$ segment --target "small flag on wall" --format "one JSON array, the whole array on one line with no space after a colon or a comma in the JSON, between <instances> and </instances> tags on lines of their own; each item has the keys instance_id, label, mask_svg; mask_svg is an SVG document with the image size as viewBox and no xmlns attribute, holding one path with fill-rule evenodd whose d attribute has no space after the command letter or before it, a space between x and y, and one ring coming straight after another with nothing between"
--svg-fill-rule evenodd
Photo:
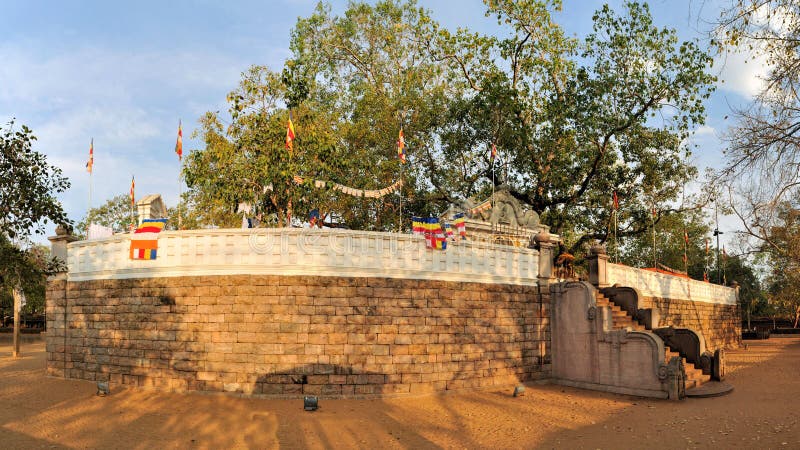
<instances>
[{"instance_id":1,"label":"small flag on wall","mask_svg":"<svg viewBox=\"0 0 800 450\"><path fill-rule=\"evenodd\" d=\"M93 138L91 139L89 157L87 162L86 164L86 168L88 173L91 174L93 170Z\"/></svg>"},{"instance_id":2,"label":"small flag on wall","mask_svg":"<svg viewBox=\"0 0 800 450\"><path fill-rule=\"evenodd\" d=\"M144 219L141 224L136 230L131 239L130 250L130 259L155 260L157 255L158 241L158 234L164 227L167 219Z\"/></svg>"},{"instance_id":3,"label":"small flag on wall","mask_svg":"<svg viewBox=\"0 0 800 450\"><path fill-rule=\"evenodd\" d=\"M464 213L459 213L454 216L454 223L462 240L467 240L466 232L465 217Z\"/></svg>"},{"instance_id":4,"label":"small flag on wall","mask_svg":"<svg viewBox=\"0 0 800 450\"><path fill-rule=\"evenodd\" d=\"M178 156L180 162L182 159L182 127L180 119L179 121L179 125L177 139L175 148L175 152Z\"/></svg>"}]
</instances>

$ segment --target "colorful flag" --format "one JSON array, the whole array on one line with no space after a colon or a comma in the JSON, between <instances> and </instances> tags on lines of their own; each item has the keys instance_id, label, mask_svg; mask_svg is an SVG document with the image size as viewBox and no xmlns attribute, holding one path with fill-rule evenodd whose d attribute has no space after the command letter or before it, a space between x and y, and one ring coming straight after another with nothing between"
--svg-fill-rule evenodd
<instances>
[{"instance_id":1,"label":"colorful flag","mask_svg":"<svg viewBox=\"0 0 800 450\"><path fill-rule=\"evenodd\" d=\"M397 154L402 164L406 164L405 142L403 129L401 128L399 132L397 143Z\"/></svg>"},{"instance_id":2,"label":"colorful flag","mask_svg":"<svg viewBox=\"0 0 800 450\"><path fill-rule=\"evenodd\" d=\"M312 209L309 214L309 218L310 228L314 228L317 224L319 222L320 218L319 210L317 209Z\"/></svg>"},{"instance_id":3,"label":"colorful flag","mask_svg":"<svg viewBox=\"0 0 800 450\"><path fill-rule=\"evenodd\" d=\"M683 236L684 240L687 245L689 244L689 240L688 233L685 229L684 232Z\"/></svg>"},{"instance_id":4,"label":"colorful flag","mask_svg":"<svg viewBox=\"0 0 800 450\"><path fill-rule=\"evenodd\" d=\"M445 223L445 232L447 239L451 239L454 237L454 233L452 229L452 227L450 223Z\"/></svg>"},{"instance_id":5,"label":"colorful flag","mask_svg":"<svg viewBox=\"0 0 800 450\"><path fill-rule=\"evenodd\" d=\"M467 238L466 236L465 217L464 213L459 213L454 216L454 223L457 229L462 240L466 240Z\"/></svg>"},{"instance_id":6,"label":"colorful flag","mask_svg":"<svg viewBox=\"0 0 800 450\"><path fill-rule=\"evenodd\" d=\"M654 220L657 216L657 212L655 206L653 206L651 212L652 210L652 216Z\"/></svg>"},{"instance_id":7,"label":"colorful flag","mask_svg":"<svg viewBox=\"0 0 800 450\"><path fill-rule=\"evenodd\" d=\"M135 206L135 180L133 175L132 177L130 189L130 191L131 207Z\"/></svg>"},{"instance_id":8,"label":"colorful flag","mask_svg":"<svg viewBox=\"0 0 800 450\"><path fill-rule=\"evenodd\" d=\"M613 203L613 208L614 210L618 210L619 208L619 202L618 197L616 191L613 191L613 197L612 195Z\"/></svg>"},{"instance_id":9,"label":"colorful flag","mask_svg":"<svg viewBox=\"0 0 800 450\"><path fill-rule=\"evenodd\" d=\"M438 218L434 217L430 218L412 217L412 230L414 235L422 235L425 240L427 248L441 249L442 250L446 249L447 242L447 237L440 224Z\"/></svg>"},{"instance_id":10,"label":"colorful flag","mask_svg":"<svg viewBox=\"0 0 800 450\"><path fill-rule=\"evenodd\" d=\"M727 255L724 244L723 247L722 251L723 261L726 261L727 259Z\"/></svg>"},{"instance_id":11,"label":"colorful flag","mask_svg":"<svg viewBox=\"0 0 800 450\"><path fill-rule=\"evenodd\" d=\"M179 161L182 161L182 125L180 119L179 121L179 125L177 139L175 147L175 152L178 156L179 157Z\"/></svg>"},{"instance_id":12,"label":"colorful flag","mask_svg":"<svg viewBox=\"0 0 800 450\"><path fill-rule=\"evenodd\" d=\"M289 117L287 126L287 130L285 142L285 148L291 151L293 150L293 142L295 139L295 131L293 126L291 110L289 113Z\"/></svg>"},{"instance_id":13,"label":"colorful flag","mask_svg":"<svg viewBox=\"0 0 800 450\"><path fill-rule=\"evenodd\" d=\"M705 250L707 256L709 253L709 241L710 241L707 237L705 240Z\"/></svg>"},{"instance_id":14,"label":"colorful flag","mask_svg":"<svg viewBox=\"0 0 800 450\"><path fill-rule=\"evenodd\" d=\"M493 162L496 159L497 155L497 149L495 144L493 142L491 149L490 157Z\"/></svg>"},{"instance_id":15,"label":"colorful flag","mask_svg":"<svg viewBox=\"0 0 800 450\"><path fill-rule=\"evenodd\" d=\"M91 174L93 169L93 138L91 139L89 157L87 162L86 165L87 172Z\"/></svg>"},{"instance_id":16,"label":"colorful flag","mask_svg":"<svg viewBox=\"0 0 800 450\"><path fill-rule=\"evenodd\" d=\"M164 228L167 219L144 219L131 238L129 254L130 259L153 260L157 258L158 240L158 235Z\"/></svg>"}]
</instances>

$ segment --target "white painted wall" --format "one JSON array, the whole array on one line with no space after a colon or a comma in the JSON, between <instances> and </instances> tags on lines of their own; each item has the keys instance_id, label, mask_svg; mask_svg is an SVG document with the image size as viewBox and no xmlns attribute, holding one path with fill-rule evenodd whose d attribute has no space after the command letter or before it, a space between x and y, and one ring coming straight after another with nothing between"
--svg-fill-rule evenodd
<instances>
[{"instance_id":1,"label":"white painted wall","mask_svg":"<svg viewBox=\"0 0 800 450\"><path fill-rule=\"evenodd\" d=\"M68 245L68 277L70 281L106 279L245 274L346 276L351 277L382 277L528 285L538 285L538 254L536 250L469 241L449 243L446 251L426 249L422 237L402 234L343 230L279 229L221 229L161 232L157 260L129 260L130 235L118 235L105 239L74 242Z\"/></svg>"},{"instance_id":2,"label":"white painted wall","mask_svg":"<svg viewBox=\"0 0 800 450\"><path fill-rule=\"evenodd\" d=\"M731 305L736 305L736 294L735 289L706 282L688 279L616 264L607 263L607 283L611 285L617 284L635 288L645 297L655 297L688 300L701 302Z\"/></svg>"}]
</instances>

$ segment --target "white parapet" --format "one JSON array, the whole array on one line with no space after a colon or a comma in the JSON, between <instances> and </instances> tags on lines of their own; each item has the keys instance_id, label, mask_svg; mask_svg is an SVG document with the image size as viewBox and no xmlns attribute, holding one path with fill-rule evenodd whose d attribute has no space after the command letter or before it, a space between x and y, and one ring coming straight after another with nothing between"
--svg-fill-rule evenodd
<instances>
[{"instance_id":1,"label":"white parapet","mask_svg":"<svg viewBox=\"0 0 800 450\"><path fill-rule=\"evenodd\" d=\"M694 280L616 264L608 263L607 267L608 285L616 284L636 288L642 296L685 300L730 305L736 305L736 293L735 289L706 282Z\"/></svg>"},{"instance_id":2,"label":"white parapet","mask_svg":"<svg viewBox=\"0 0 800 450\"><path fill-rule=\"evenodd\" d=\"M426 249L424 240L419 236L389 233L342 230L283 229L231 229L176 231L161 232L159 236L156 260L129 260L130 235L119 235L99 240L74 242L68 245L68 280L73 281L107 279L246 274L279 275L309 275L355 277L380 277L529 285L538 285L538 251L530 249L469 241L450 243L445 251Z\"/></svg>"}]
</instances>

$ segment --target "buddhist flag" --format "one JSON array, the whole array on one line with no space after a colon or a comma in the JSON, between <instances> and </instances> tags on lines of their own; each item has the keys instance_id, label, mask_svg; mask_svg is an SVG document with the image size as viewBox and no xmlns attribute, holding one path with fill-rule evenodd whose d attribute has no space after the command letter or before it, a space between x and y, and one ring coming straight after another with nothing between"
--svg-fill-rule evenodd
<instances>
[{"instance_id":1,"label":"buddhist flag","mask_svg":"<svg viewBox=\"0 0 800 450\"><path fill-rule=\"evenodd\" d=\"M133 207L135 204L135 180L133 175L132 177L130 189L130 194L131 206Z\"/></svg>"},{"instance_id":2,"label":"buddhist flag","mask_svg":"<svg viewBox=\"0 0 800 450\"><path fill-rule=\"evenodd\" d=\"M404 135L402 127L399 132L397 143L397 155L401 162L401 163L405 164L406 162L405 144Z\"/></svg>"},{"instance_id":3,"label":"buddhist flag","mask_svg":"<svg viewBox=\"0 0 800 450\"><path fill-rule=\"evenodd\" d=\"M684 240L687 245L689 244L689 240L688 233L685 229L684 232Z\"/></svg>"},{"instance_id":4,"label":"buddhist flag","mask_svg":"<svg viewBox=\"0 0 800 450\"><path fill-rule=\"evenodd\" d=\"M178 156L180 162L182 159L182 125L180 119L179 121L179 125L177 139L175 147L175 152Z\"/></svg>"},{"instance_id":5,"label":"buddhist flag","mask_svg":"<svg viewBox=\"0 0 800 450\"><path fill-rule=\"evenodd\" d=\"M294 128L292 120L292 115L290 110L289 117L287 126L287 130L285 142L285 148L292 152L293 149L293 142L296 137Z\"/></svg>"},{"instance_id":6,"label":"buddhist flag","mask_svg":"<svg viewBox=\"0 0 800 450\"><path fill-rule=\"evenodd\" d=\"M134 234L131 239L129 255L130 259L152 260L156 259L158 246L158 235L164 228L167 219L144 219L141 225L136 229Z\"/></svg>"},{"instance_id":7,"label":"buddhist flag","mask_svg":"<svg viewBox=\"0 0 800 450\"><path fill-rule=\"evenodd\" d=\"M618 210L619 208L619 202L618 197L616 191L613 191L613 197L612 195L613 204L613 208L614 210Z\"/></svg>"},{"instance_id":8,"label":"buddhist flag","mask_svg":"<svg viewBox=\"0 0 800 450\"><path fill-rule=\"evenodd\" d=\"M86 165L87 172L91 174L93 169L93 138L91 139L89 157L87 162Z\"/></svg>"},{"instance_id":9,"label":"buddhist flag","mask_svg":"<svg viewBox=\"0 0 800 450\"><path fill-rule=\"evenodd\" d=\"M707 256L709 253L709 241L710 241L707 237L705 240L705 250Z\"/></svg>"},{"instance_id":10,"label":"buddhist flag","mask_svg":"<svg viewBox=\"0 0 800 450\"><path fill-rule=\"evenodd\" d=\"M491 149L490 157L493 162L496 159L497 155L497 148L495 144L493 142Z\"/></svg>"},{"instance_id":11,"label":"buddhist flag","mask_svg":"<svg viewBox=\"0 0 800 450\"><path fill-rule=\"evenodd\" d=\"M454 216L454 223L462 240L467 240L466 233L465 217L464 213L459 213Z\"/></svg>"}]
</instances>

